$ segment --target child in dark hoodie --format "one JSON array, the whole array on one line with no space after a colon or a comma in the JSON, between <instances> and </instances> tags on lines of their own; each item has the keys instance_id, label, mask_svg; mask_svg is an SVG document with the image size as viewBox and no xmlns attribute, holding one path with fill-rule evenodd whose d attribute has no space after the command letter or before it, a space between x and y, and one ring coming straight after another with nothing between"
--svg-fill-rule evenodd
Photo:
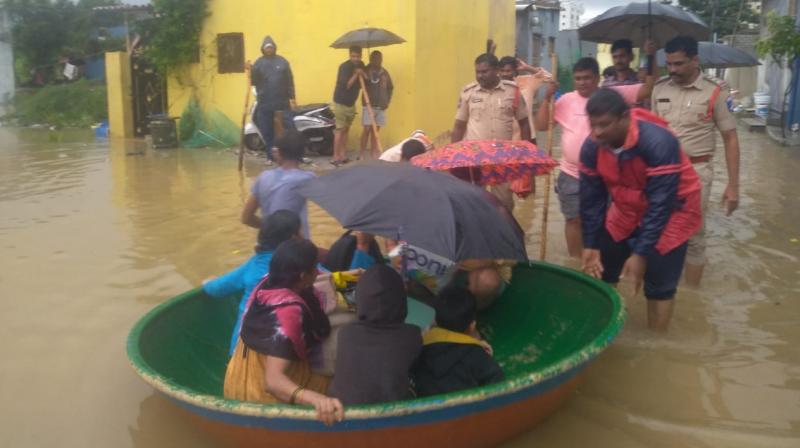
<instances>
[{"instance_id":1,"label":"child in dark hoodie","mask_svg":"<svg viewBox=\"0 0 800 448\"><path fill-rule=\"evenodd\" d=\"M410 370L422 347L421 330L416 326L404 323L407 313L406 291L402 277L390 267L377 263L361 275L355 291L355 299L359 321L344 326L339 332L335 375L328 392L346 405L368 404L402 400L412 397L409 378Z\"/></svg>"},{"instance_id":2,"label":"child in dark hoodie","mask_svg":"<svg viewBox=\"0 0 800 448\"><path fill-rule=\"evenodd\" d=\"M412 372L417 395L421 397L452 392L499 382L505 378L502 370L495 360L487 353L483 342L469 335L476 334L476 299L466 288L450 285L440 292L436 310L436 326L425 334L423 351Z\"/></svg>"}]
</instances>

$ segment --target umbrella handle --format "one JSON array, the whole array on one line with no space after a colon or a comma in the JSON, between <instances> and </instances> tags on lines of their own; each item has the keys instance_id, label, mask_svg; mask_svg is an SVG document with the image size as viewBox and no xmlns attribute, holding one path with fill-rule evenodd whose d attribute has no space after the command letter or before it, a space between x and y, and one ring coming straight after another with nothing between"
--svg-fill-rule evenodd
<instances>
[{"instance_id":1,"label":"umbrella handle","mask_svg":"<svg viewBox=\"0 0 800 448\"><path fill-rule=\"evenodd\" d=\"M242 172L243 168L244 148L246 119L249 112L249 104L252 87L251 84L250 67L246 65L245 75L246 73L247 88L245 96L243 116L242 115L240 138L238 165L238 171ZM269 147L266 151L270 151Z\"/></svg>"},{"instance_id":2,"label":"umbrella handle","mask_svg":"<svg viewBox=\"0 0 800 448\"><path fill-rule=\"evenodd\" d=\"M548 173L545 178L544 199L542 215L542 225L540 249L540 259L545 261L547 246L547 233L549 210L549 195L551 183L552 173ZM550 101L549 106L549 122L547 140L548 155L552 157L554 141L554 107L555 101ZM558 60L557 55L551 46L551 59L552 75L554 79L557 79L558 71Z\"/></svg>"}]
</instances>

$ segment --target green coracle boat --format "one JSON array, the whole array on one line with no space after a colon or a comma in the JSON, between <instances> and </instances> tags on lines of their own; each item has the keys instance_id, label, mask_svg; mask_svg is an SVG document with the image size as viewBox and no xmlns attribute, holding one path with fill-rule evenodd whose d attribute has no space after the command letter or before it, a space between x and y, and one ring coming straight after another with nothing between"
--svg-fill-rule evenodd
<instances>
[{"instance_id":1,"label":"green coracle boat","mask_svg":"<svg viewBox=\"0 0 800 448\"><path fill-rule=\"evenodd\" d=\"M543 263L516 265L512 284L495 304L480 316L481 330L491 343L508 379L502 383L445 395L407 401L347 408L344 422L327 427L316 420L313 409L286 405L268 405L227 400L222 397L222 388L227 359L229 337L235 319L238 296L216 301L195 289L163 303L144 316L133 328L128 339L127 350L132 366L144 380L179 406L212 436L234 446L275 447L433 447L456 446L460 448L494 446L526 431L550 414L569 397L585 375L587 365L610 344L624 324L625 310L616 291L605 284L574 271Z\"/></svg>"}]
</instances>

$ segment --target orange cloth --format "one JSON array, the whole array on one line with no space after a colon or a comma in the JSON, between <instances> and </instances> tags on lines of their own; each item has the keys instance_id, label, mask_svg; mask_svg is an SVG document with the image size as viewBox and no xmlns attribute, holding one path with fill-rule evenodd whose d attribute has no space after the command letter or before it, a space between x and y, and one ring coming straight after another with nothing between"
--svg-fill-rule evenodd
<instances>
[{"instance_id":1,"label":"orange cloth","mask_svg":"<svg viewBox=\"0 0 800 448\"><path fill-rule=\"evenodd\" d=\"M265 390L265 371L263 361L267 357L247 348L240 338L227 367L224 381L223 394L225 398L243 401L248 401L264 403L280 403L281 401ZM285 373L297 385L322 394L326 392L332 378L312 373L307 361L292 361Z\"/></svg>"},{"instance_id":2,"label":"orange cloth","mask_svg":"<svg viewBox=\"0 0 800 448\"><path fill-rule=\"evenodd\" d=\"M520 90L524 103L528 109L528 119L532 137L536 137L536 130L534 122L534 115L532 111L533 100L536 93L546 80L549 73L545 75L523 75L515 77L515 81ZM510 181L510 187L511 191L517 194L528 194L533 191L532 184L534 180L532 175ZM513 140L521 140L521 132L518 123L514 122Z\"/></svg>"}]
</instances>

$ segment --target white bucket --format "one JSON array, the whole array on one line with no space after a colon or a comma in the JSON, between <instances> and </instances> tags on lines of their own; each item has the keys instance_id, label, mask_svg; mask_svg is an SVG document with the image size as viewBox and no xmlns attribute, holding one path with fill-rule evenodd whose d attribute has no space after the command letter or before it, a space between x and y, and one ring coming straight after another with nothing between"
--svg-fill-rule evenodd
<instances>
[{"instance_id":1,"label":"white bucket","mask_svg":"<svg viewBox=\"0 0 800 448\"><path fill-rule=\"evenodd\" d=\"M769 113L770 95L765 93L755 92L753 96L755 111L755 115L766 119L768 117Z\"/></svg>"}]
</instances>

